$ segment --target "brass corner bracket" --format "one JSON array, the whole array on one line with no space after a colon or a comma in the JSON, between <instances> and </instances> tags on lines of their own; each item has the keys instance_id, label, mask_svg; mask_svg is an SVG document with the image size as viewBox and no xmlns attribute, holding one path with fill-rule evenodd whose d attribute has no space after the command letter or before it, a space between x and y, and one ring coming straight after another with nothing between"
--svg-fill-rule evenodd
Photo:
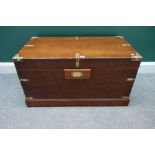
<instances>
[{"instance_id":1,"label":"brass corner bracket","mask_svg":"<svg viewBox=\"0 0 155 155\"><path fill-rule=\"evenodd\" d=\"M121 96L122 99L129 99L129 96Z\"/></svg>"},{"instance_id":2,"label":"brass corner bracket","mask_svg":"<svg viewBox=\"0 0 155 155\"><path fill-rule=\"evenodd\" d=\"M29 79L20 79L20 82L29 82Z\"/></svg>"},{"instance_id":3,"label":"brass corner bracket","mask_svg":"<svg viewBox=\"0 0 155 155\"><path fill-rule=\"evenodd\" d=\"M39 38L39 36L35 36L31 37L31 41L33 39Z\"/></svg>"},{"instance_id":4,"label":"brass corner bracket","mask_svg":"<svg viewBox=\"0 0 155 155\"><path fill-rule=\"evenodd\" d=\"M26 101L31 100L34 98L32 97L26 97Z\"/></svg>"},{"instance_id":5,"label":"brass corner bracket","mask_svg":"<svg viewBox=\"0 0 155 155\"><path fill-rule=\"evenodd\" d=\"M142 61L143 57L138 53L137 54L137 51L135 55L131 55L131 60L134 61Z\"/></svg>"},{"instance_id":6,"label":"brass corner bracket","mask_svg":"<svg viewBox=\"0 0 155 155\"><path fill-rule=\"evenodd\" d=\"M122 36L114 36L122 39L124 39L124 37Z\"/></svg>"},{"instance_id":7,"label":"brass corner bracket","mask_svg":"<svg viewBox=\"0 0 155 155\"><path fill-rule=\"evenodd\" d=\"M135 80L135 78L126 78L127 83L128 82L131 82Z\"/></svg>"},{"instance_id":8,"label":"brass corner bracket","mask_svg":"<svg viewBox=\"0 0 155 155\"><path fill-rule=\"evenodd\" d=\"M12 58L14 61L21 62L23 59L24 58L18 55L20 54L17 54Z\"/></svg>"},{"instance_id":9,"label":"brass corner bracket","mask_svg":"<svg viewBox=\"0 0 155 155\"><path fill-rule=\"evenodd\" d=\"M28 45L24 45L24 47L34 47L34 45L30 45L26 44Z\"/></svg>"}]
</instances>

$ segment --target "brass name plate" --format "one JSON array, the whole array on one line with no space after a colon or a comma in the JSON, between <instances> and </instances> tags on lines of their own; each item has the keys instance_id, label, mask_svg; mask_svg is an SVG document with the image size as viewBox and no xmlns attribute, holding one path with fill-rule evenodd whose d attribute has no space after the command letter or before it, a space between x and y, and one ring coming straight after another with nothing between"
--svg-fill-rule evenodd
<instances>
[{"instance_id":1,"label":"brass name plate","mask_svg":"<svg viewBox=\"0 0 155 155\"><path fill-rule=\"evenodd\" d=\"M64 73L65 79L90 79L91 77L91 69L64 69Z\"/></svg>"}]
</instances>

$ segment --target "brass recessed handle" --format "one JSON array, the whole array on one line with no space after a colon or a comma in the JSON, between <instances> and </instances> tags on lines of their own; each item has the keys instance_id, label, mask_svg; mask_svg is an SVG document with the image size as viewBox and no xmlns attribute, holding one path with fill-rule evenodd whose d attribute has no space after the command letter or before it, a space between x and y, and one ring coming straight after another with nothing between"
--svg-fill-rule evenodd
<instances>
[{"instance_id":1,"label":"brass recessed handle","mask_svg":"<svg viewBox=\"0 0 155 155\"><path fill-rule=\"evenodd\" d=\"M64 73L65 79L90 79L91 77L91 69L64 69Z\"/></svg>"},{"instance_id":2,"label":"brass recessed handle","mask_svg":"<svg viewBox=\"0 0 155 155\"><path fill-rule=\"evenodd\" d=\"M84 75L82 74L84 73L80 72L75 71L74 73L73 71L71 75L76 78L82 77Z\"/></svg>"}]
</instances>

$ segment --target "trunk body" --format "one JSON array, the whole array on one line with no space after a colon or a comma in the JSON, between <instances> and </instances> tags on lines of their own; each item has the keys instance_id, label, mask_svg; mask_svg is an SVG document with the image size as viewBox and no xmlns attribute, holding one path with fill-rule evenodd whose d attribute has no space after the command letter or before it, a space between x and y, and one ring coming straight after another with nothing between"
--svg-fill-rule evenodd
<instances>
[{"instance_id":1,"label":"trunk body","mask_svg":"<svg viewBox=\"0 0 155 155\"><path fill-rule=\"evenodd\" d=\"M40 38L33 38L22 48L14 60L18 75L26 97L26 102L28 106L121 106L128 105L129 101L129 97L141 60L140 56L124 39L117 37L68 37L42 37Z\"/></svg>"}]
</instances>

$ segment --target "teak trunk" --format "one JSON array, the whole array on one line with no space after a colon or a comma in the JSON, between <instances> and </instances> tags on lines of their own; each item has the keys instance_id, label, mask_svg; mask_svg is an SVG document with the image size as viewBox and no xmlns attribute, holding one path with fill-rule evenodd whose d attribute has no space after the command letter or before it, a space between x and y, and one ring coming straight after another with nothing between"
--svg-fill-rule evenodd
<instances>
[{"instance_id":1,"label":"teak trunk","mask_svg":"<svg viewBox=\"0 0 155 155\"><path fill-rule=\"evenodd\" d=\"M126 40L122 37L117 36L111 37L105 37L32 37L30 41L18 52L13 59L17 70L18 75L26 97L27 106L126 106L129 102L129 96L142 58Z\"/></svg>"}]
</instances>

